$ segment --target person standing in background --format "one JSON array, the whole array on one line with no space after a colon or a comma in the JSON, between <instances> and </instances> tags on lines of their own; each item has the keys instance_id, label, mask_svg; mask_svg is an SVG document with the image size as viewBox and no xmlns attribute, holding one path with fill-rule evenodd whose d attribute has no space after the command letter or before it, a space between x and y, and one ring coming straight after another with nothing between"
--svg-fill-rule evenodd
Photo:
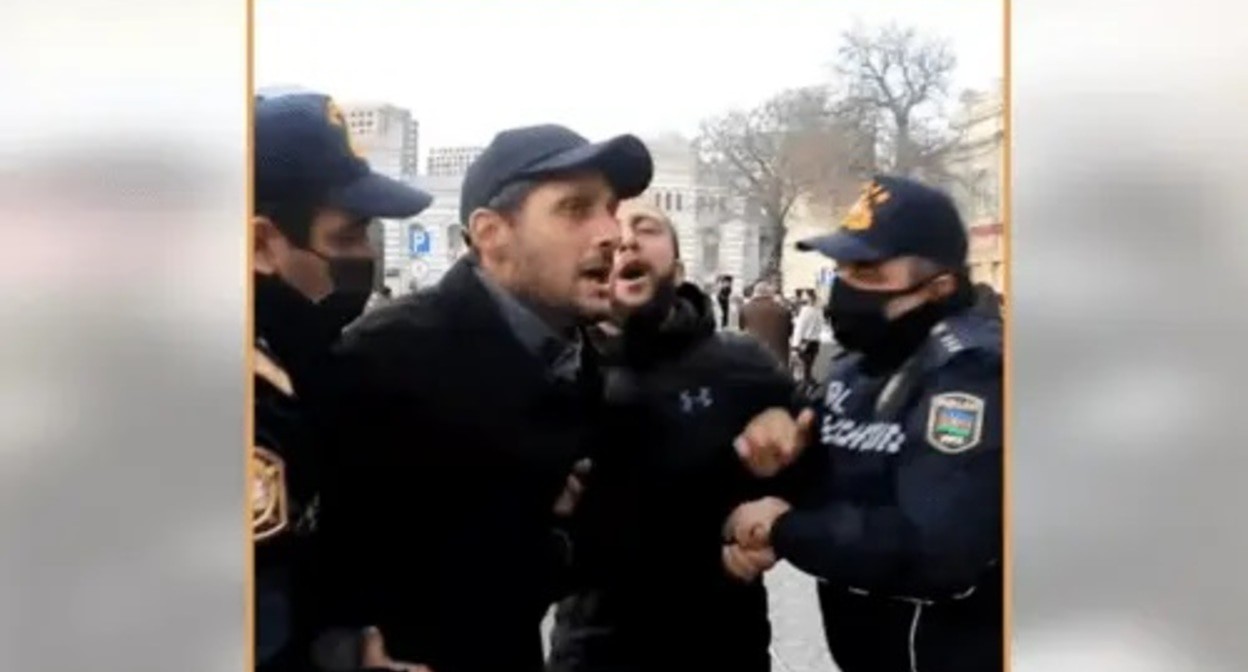
<instances>
[{"instance_id":1,"label":"person standing in background","mask_svg":"<svg viewBox=\"0 0 1248 672\"><path fill-rule=\"evenodd\" d=\"M787 366L789 359L789 345L793 327L793 318L788 309L775 298L775 290L769 282L758 282L754 287L753 297L742 306L740 313L740 324L742 329L760 341L768 348L781 364Z\"/></svg>"},{"instance_id":2,"label":"person standing in background","mask_svg":"<svg viewBox=\"0 0 1248 672\"><path fill-rule=\"evenodd\" d=\"M730 315L732 308L731 304L733 277L728 275L723 275L718 278L717 283L717 289L715 295L716 304L719 310L718 315L718 325L721 330L726 329L730 323Z\"/></svg>"},{"instance_id":3,"label":"person standing in background","mask_svg":"<svg viewBox=\"0 0 1248 672\"><path fill-rule=\"evenodd\" d=\"M817 305L816 295L813 289L798 289L799 307L793 331L791 343L801 364L801 383L807 385L813 383L813 367L820 346L824 320L822 312Z\"/></svg>"}]
</instances>

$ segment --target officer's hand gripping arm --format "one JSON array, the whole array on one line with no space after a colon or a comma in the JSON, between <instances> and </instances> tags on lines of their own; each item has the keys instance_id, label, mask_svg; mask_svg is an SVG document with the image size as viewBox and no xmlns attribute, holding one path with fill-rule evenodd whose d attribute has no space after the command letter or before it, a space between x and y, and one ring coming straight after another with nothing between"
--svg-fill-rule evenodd
<instances>
[{"instance_id":1,"label":"officer's hand gripping arm","mask_svg":"<svg viewBox=\"0 0 1248 672\"><path fill-rule=\"evenodd\" d=\"M779 555L804 571L839 585L899 596L934 598L952 596L973 587L986 568L1000 557L1002 541L1002 418L1000 368L993 366L978 366L955 377L944 374L927 395L920 417L930 423L932 399L949 392L961 392L984 400L979 442L959 451L937 449L921 431L907 435L905 462L897 468L895 503L876 506L835 503L823 508L791 511L776 521L771 540ZM925 426L927 436L934 432Z\"/></svg>"}]
</instances>

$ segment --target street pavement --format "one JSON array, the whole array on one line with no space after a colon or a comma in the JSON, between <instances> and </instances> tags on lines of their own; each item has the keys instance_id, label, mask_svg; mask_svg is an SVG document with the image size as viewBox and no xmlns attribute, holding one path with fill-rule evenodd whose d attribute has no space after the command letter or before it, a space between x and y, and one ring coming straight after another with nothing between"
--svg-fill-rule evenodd
<instances>
[{"instance_id":1,"label":"street pavement","mask_svg":"<svg viewBox=\"0 0 1248 672\"><path fill-rule=\"evenodd\" d=\"M782 561L764 577L768 588L773 636L772 650L773 672L837 672L828 652L823 635L814 581ZM551 623L549 614L543 625L544 641L548 642Z\"/></svg>"},{"instance_id":2,"label":"street pavement","mask_svg":"<svg viewBox=\"0 0 1248 672\"><path fill-rule=\"evenodd\" d=\"M787 563L782 562L765 575L770 605L770 617L773 632L772 639L773 672L836 672L824 639L814 579L800 572Z\"/></svg>"}]
</instances>

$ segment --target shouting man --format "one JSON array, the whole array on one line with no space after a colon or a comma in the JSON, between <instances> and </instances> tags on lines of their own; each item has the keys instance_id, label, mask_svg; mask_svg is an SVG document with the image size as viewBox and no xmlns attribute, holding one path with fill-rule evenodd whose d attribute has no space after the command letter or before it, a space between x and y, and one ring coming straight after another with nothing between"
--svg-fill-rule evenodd
<instances>
[{"instance_id":1,"label":"shouting man","mask_svg":"<svg viewBox=\"0 0 1248 672\"><path fill-rule=\"evenodd\" d=\"M792 399L794 382L759 343L745 335L717 332L711 298L684 281L675 232L668 218L653 206L631 201L620 208L623 242L615 257L612 280L613 319L597 341L607 365L603 431L573 524L573 560L582 589L558 607L549 669L559 672L606 672L703 669L730 672L763 672L770 669L768 603L759 574L775 561L768 552L723 545L723 520L739 504L773 491L774 484L754 474L772 475L780 465L762 458L768 450L783 463L799 442L795 436L771 437L767 431L772 414L785 415Z\"/></svg>"}]
</instances>

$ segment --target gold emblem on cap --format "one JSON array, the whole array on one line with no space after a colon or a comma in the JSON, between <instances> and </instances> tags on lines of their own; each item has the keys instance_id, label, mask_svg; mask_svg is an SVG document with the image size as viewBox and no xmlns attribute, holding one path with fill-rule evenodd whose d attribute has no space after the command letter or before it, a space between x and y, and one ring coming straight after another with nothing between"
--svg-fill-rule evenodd
<instances>
[{"instance_id":1,"label":"gold emblem on cap","mask_svg":"<svg viewBox=\"0 0 1248 672\"><path fill-rule=\"evenodd\" d=\"M270 538L286 529L289 521L288 498L284 461L271 451L259 446L253 446L252 463L252 478L250 498L254 539L258 541Z\"/></svg>"},{"instance_id":2,"label":"gold emblem on cap","mask_svg":"<svg viewBox=\"0 0 1248 672\"><path fill-rule=\"evenodd\" d=\"M841 227L851 231L860 231L869 229L874 223L874 209L889 200L890 194L884 187L876 182L872 181L863 186L860 197L853 205L841 223Z\"/></svg>"},{"instance_id":3,"label":"gold emblem on cap","mask_svg":"<svg viewBox=\"0 0 1248 672\"><path fill-rule=\"evenodd\" d=\"M361 159L365 158L364 153L360 150L348 128L345 116L341 110L331 98L326 104L326 113L330 124L340 129L343 133L347 144L352 154L356 157Z\"/></svg>"}]
</instances>

